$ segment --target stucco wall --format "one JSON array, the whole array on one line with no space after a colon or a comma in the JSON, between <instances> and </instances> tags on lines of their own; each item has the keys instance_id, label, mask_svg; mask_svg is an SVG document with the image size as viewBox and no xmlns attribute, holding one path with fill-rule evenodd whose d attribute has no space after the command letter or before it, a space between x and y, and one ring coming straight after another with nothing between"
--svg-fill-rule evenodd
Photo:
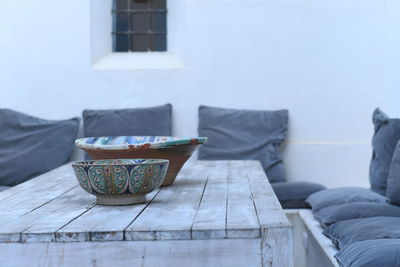
<instances>
[{"instance_id":1,"label":"stucco wall","mask_svg":"<svg viewBox=\"0 0 400 267\"><path fill-rule=\"evenodd\" d=\"M169 18L171 25L181 25L174 38L181 44L175 46L183 67L178 69L140 70L101 70L93 68L93 32L101 23L93 25L91 18L96 0L74 0L64 1L33 0L0 1L0 106L11 108L48 119L60 119L79 115L83 109L141 107L172 103L174 107L174 135L197 135L197 107L201 104L224 107L256 109L274 109L287 108L290 112L290 132L288 142L284 147L285 162L289 180L301 180L316 181L332 187L348 185L368 186L368 165L371 153L370 142L372 134L371 113L377 105L393 116L400 116L399 100L400 38L398 11L400 7L396 0L381 1L371 0L344 1L288 0L170 0L171 7L180 9L179 16Z\"/></svg>"}]
</instances>

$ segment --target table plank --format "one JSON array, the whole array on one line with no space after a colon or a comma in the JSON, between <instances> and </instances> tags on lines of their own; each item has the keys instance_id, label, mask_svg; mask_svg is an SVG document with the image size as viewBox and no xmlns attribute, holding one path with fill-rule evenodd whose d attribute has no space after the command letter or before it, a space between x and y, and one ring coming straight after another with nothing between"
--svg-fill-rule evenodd
<instances>
[{"instance_id":1,"label":"table plank","mask_svg":"<svg viewBox=\"0 0 400 267\"><path fill-rule=\"evenodd\" d=\"M228 165L228 161L213 161L209 163L210 172L209 175L201 203L196 215L192 228L192 239L215 239L226 238L226 220L227 198Z\"/></svg>"},{"instance_id":2,"label":"table plank","mask_svg":"<svg viewBox=\"0 0 400 267\"><path fill-rule=\"evenodd\" d=\"M55 236L54 233L63 226L93 206L95 202L95 197L85 192L81 188L77 186L44 206L17 218L6 224L0 226L0 242L51 242L55 240Z\"/></svg>"},{"instance_id":3,"label":"table plank","mask_svg":"<svg viewBox=\"0 0 400 267\"><path fill-rule=\"evenodd\" d=\"M227 238L256 238L261 236L260 227L257 214L254 205L248 180L247 166L245 161L229 161L228 166L229 166L228 187L227 214Z\"/></svg>"},{"instance_id":4,"label":"table plank","mask_svg":"<svg viewBox=\"0 0 400 267\"><path fill-rule=\"evenodd\" d=\"M158 240L191 239L191 228L204 191L204 187L207 179L208 173L207 163L201 162L197 162L191 167L182 169L173 185L169 187L162 188L158 195L142 213L125 231L125 236L127 240Z\"/></svg>"},{"instance_id":5,"label":"table plank","mask_svg":"<svg viewBox=\"0 0 400 267\"><path fill-rule=\"evenodd\" d=\"M73 173L71 165L64 165L56 171L44 174L35 179L33 186L26 187L20 187L19 191L15 192L15 195L7 197L0 201L0 225L6 224L15 220L22 215L29 213L43 206L77 186L78 183Z\"/></svg>"},{"instance_id":6,"label":"table plank","mask_svg":"<svg viewBox=\"0 0 400 267\"><path fill-rule=\"evenodd\" d=\"M25 194L26 191L31 191L38 190L42 188L50 187L60 182L60 179L56 179L55 181L47 179L50 177L56 177L64 175L66 171L67 171L71 168L70 164L66 164L41 175L40 175L25 182L0 192L0 204L6 199L11 197L18 198L20 194Z\"/></svg>"},{"instance_id":7,"label":"table plank","mask_svg":"<svg viewBox=\"0 0 400 267\"><path fill-rule=\"evenodd\" d=\"M109 206L97 205L58 231L56 235L57 241L65 242L102 241L120 241L124 240L124 230L128 227L153 199L160 190L156 190L146 196L148 203L126 206Z\"/></svg>"},{"instance_id":8,"label":"table plank","mask_svg":"<svg viewBox=\"0 0 400 267\"><path fill-rule=\"evenodd\" d=\"M8 244L4 243L0 244L0 252L1 266L23 267L30 266L68 266L72 267L81 266L107 266L130 267L134 266L149 267L163 267L180 266L184 267L188 266L193 267L216 266L221 267L244 266L261 266L260 243L258 239L233 240L225 239L217 240L189 240L167 241L148 241L132 242L128 241L100 242L60 243L46 243L26 244L14 243Z\"/></svg>"},{"instance_id":9,"label":"table plank","mask_svg":"<svg viewBox=\"0 0 400 267\"><path fill-rule=\"evenodd\" d=\"M251 193L261 227L262 235L263 266L293 266L293 259L294 255L293 248L293 237L292 226L286 216L283 212L278 200L259 161L246 161L248 176L248 181L251 189Z\"/></svg>"},{"instance_id":10,"label":"table plank","mask_svg":"<svg viewBox=\"0 0 400 267\"><path fill-rule=\"evenodd\" d=\"M250 185L252 199L254 203L259 221L260 221L261 227L265 226L269 227L276 226L289 226L291 225L283 212L280 204L277 198L259 161L246 161L246 164L248 176L248 181Z\"/></svg>"}]
</instances>

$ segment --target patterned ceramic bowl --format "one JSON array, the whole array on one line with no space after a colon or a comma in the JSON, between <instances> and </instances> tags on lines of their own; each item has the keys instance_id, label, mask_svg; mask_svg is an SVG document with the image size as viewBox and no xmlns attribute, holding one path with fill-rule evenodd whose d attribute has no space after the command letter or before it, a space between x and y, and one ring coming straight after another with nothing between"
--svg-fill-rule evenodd
<instances>
[{"instance_id":1,"label":"patterned ceramic bowl","mask_svg":"<svg viewBox=\"0 0 400 267\"><path fill-rule=\"evenodd\" d=\"M96 196L98 204L109 205L126 205L146 202L145 194L149 193L160 186L164 179L169 165L169 161L160 159L118 159L116 160L99 160L78 162L71 164L74 170L80 186L87 192Z\"/></svg>"},{"instance_id":2,"label":"patterned ceramic bowl","mask_svg":"<svg viewBox=\"0 0 400 267\"><path fill-rule=\"evenodd\" d=\"M156 136L120 136L116 137L95 137L84 138L76 140L75 145L89 153L94 159L107 159L130 158L155 158L168 159L170 163L167 174L162 186L168 186L172 184L183 165L196 149L207 141L207 137L187 138Z\"/></svg>"}]
</instances>

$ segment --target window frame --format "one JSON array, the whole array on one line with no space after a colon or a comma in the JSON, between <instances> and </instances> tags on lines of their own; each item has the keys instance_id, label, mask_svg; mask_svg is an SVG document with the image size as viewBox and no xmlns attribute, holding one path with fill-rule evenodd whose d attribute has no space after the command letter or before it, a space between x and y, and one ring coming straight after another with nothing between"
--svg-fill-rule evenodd
<instances>
[{"instance_id":1,"label":"window frame","mask_svg":"<svg viewBox=\"0 0 400 267\"><path fill-rule=\"evenodd\" d=\"M168 51L168 33L167 29L168 25L168 10L167 6L168 0L162 0L165 4L165 8L154 8L151 0L146 4L146 8L136 8L132 6L132 0L126 0L126 9L118 9L118 0L113 0L112 7L112 40L113 52L163 52ZM147 16L146 26L147 30L134 30L135 26L133 20L138 14L146 14ZM163 14L165 21L162 26L166 29L160 30L154 30L154 14ZM127 24L127 31L120 31L117 29L118 25L118 14L124 14L128 17ZM118 37L126 36L127 46L127 50L118 51ZM146 49L140 48L135 48L134 43L134 39L140 37L146 36L141 40L146 40ZM158 45L162 48L157 48L156 41L152 38L156 38L158 36L164 37Z\"/></svg>"},{"instance_id":2,"label":"window frame","mask_svg":"<svg viewBox=\"0 0 400 267\"><path fill-rule=\"evenodd\" d=\"M116 70L180 70L185 68L184 59L185 50L184 47L185 17L186 1L167 1L167 8L168 34L167 36L168 50L164 52L144 52L124 53L112 51L112 16L113 0L90 0L89 13L90 11L89 32L89 42L88 46L89 52L89 63L93 70L99 71Z\"/></svg>"}]
</instances>

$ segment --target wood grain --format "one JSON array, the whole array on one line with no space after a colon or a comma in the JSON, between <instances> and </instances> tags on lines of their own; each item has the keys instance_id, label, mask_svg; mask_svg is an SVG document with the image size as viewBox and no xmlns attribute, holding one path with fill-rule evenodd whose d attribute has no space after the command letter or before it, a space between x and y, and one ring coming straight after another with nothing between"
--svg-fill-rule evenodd
<instances>
[{"instance_id":1,"label":"wood grain","mask_svg":"<svg viewBox=\"0 0 400 267\"><path fill-rule=\"evenodd\" d=\"M156 266L158 267L185 266L195 267L216 266L221 267L244 266L261 266L261 254L259 241L256 239L237 240L219 239L221 240L159 241L142 241L138 242L126 241L104 242L58 243L50 243L22 244L18 243L4 244L0 244L0 250L1 266L25 267L26 266L69 266L73 267L80 266L87 266L106 267L110 266L127 267L135 266L152 267Z\"/></svg>"},{"instance_id":2,"label":"wood grain","mask_svg":"<svg viewBox=\"0 0 400 267\"><path fill-rule=\"evenodd\" d=\"M231 161L227 164L229 165L228 186L227 213L227 238L256 238L261 236L260 227L257 214L251 197L251 192L247 176L248 176L246 162L244 161Z\"/></svg>"},{"instance_id":3,"label":"wood grain","mask_svg":"<svg viewBox=\"0 0 400 267\"><path fill-rule=\"evenodd\" d=\"M227 238L226 228L227 194L228 165L226 161L212 161L209 166L210 170L209 175L202 199L192 226L192 239L214 239Z\"/></svg>"},{"instance_id":4,"label":"wood grain","mask_svg":"<svg viewBox=\"0 0 400 267\"><path fill-rule=\"evenodd\" d=\"M124 231L139 215L146 207L149 203L157 194L160 190L157 190L146 196L147 200L147 203L127 206L109 206L97 205L71 222L66 225L56 233L57 241L62 242L104 241L120 241L124 240Z\"/></svg>"},{"instance_id":5,"label":"wood grain","mask_svg":"<svg viewBox=\"0 0 400 267\"><path fill-rule=\"evenodd\" d=\"M198 162L190 168L183 169L178 176L173 186L166 188L162 188L155 199L130 226L126 229L125 234L127 240L152 240L191 239L191 228L202 197L209 170L204 163Z\"/></svg>"}]
</instances>

